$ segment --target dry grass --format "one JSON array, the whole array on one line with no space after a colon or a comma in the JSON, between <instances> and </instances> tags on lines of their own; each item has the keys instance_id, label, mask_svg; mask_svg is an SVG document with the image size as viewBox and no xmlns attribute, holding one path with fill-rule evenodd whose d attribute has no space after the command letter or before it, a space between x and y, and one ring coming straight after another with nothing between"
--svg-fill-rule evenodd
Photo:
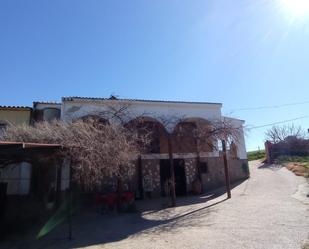
<instances>
[{"instance_id":1,"label":"dry grass","mask_svg":"<svg viewBox=\"0 0 309 249\"><path fill-rule=\"evenodd\" d=\"M304 176L308 173L308 169L301 163L297 163L297 162L295 163L286 163L285 165L287 169L288 169L298 176Z\"/></svg>"},{"instance_id":2,"label":"dry grass","mask_svg":"<svg viewBox=\"0 0 309 249\"><path fill-rule=\"evenodd\" d=\"M71 165L73 170L73 179L80 184L89 189L101 185L102 181L105 177L117 177L125 178L133 174L132 160L139 152L143 144L147 142L147 136L140 136L136 131L127 129L120 125L113 123L109 124L99 123L94 120L89 120L85 121L77 120L78 121L66 123L62 121L44 122L37 123L33 126L24 125L18 126L9 126L5 131L0 140L10 141L27 142L52 143L61 144L64 148L61 153L63 158L71 161Z\"/></svg>"},{"instance_id":3,"label":"dry grass","mask_svg":"<svg viewBox=\"0 0 309 249\"><path fill-rule=\"evenodd\" d=\"M293 156L289 157L285 156L286 157L281 157L279 158L279 162L284 165L284 166L295 174L295 175L300 176L309 177L309 157L303 157Z\"/></svg>"}]
</instances>

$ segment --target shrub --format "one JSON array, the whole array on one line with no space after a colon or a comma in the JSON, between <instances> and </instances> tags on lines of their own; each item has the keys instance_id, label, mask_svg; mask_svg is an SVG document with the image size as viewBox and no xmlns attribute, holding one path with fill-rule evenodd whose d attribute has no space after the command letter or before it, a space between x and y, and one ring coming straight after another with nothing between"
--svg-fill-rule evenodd
<instances>
[{"instance_id":1,"label":"shrub","mask_svg":"<svg viewBox=\"0 0 309 249\"><path fill-rule=\"evenodd\" d=\"M248 159L250 161L254 160L263 159L265 158L265 152L264 150L261 150L257 151L252 151L247 153Z\"/></svg>"}]
</instances>

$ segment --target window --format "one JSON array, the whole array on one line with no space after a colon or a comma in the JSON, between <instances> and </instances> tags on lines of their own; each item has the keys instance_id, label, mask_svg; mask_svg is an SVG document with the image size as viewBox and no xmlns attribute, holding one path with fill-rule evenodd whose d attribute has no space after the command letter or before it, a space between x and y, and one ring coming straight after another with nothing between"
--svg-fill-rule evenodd
<instances>
[{"instance_id":1,"label":"window","mask_svg":"<svg viewBox=\"0 0 309 249\"><path fill-rule=\"evenodd\" d=\"M5 123L0 123L0 135L3 131L4 133L5 128L6 130L7 124Z\"/></svg>"},{"instance_id":2,"label":"window","mask_svg":"<svg viewBox=\"0 0 309 249\"><path fill-rule=\"evenodd\" d=\"M208 166L207 162L200 162L200 167L201 173L205 174L209 173Z\"/></svg>"}]
</instances>

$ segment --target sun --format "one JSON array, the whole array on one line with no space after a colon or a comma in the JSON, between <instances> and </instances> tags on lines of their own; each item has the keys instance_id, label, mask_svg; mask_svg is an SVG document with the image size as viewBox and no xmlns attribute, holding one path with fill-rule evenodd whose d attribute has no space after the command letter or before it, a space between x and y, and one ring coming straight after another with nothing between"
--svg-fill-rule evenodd
<instances>
[{"instance_id":1,"label":"sun","mask_svg":"<svg viewBox=\"0 0 309 249\"><path fill-rule=\"evenodd\" d=\"M281 0L283 6L286 10L288 12L296 17L301 17L307 15L309 15L309 0Z\"/></svg>"}]
</instances>

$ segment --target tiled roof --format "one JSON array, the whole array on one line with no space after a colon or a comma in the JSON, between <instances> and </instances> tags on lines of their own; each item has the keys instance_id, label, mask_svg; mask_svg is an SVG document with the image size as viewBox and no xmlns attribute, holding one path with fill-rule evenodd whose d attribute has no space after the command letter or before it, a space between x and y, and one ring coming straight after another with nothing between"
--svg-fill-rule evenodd
<instances>
[{"instance_id":1,"label":"tiled roof","mask_svg":"<svg viewBox=\"0 0 309 249\"><path fill-rule=\"evenodd\" d=\"M35 101L34 100L33 105L40 104L47 104L56 105L60 105L62 104L58 102L54 102L50 101L52 102L44 101Z\"/></svg>"},{"instance_id":2,"label":"tiled roof","mask_svg":"<svg viewBox=\"0 0 309 249\"><path fill-rule=\"evenodd\" d=\"M19 110L32 110L32 108L27 106L0 106L0 109L7 109L14 110L12 109Z\"/></svg>"},{"instance_id":3,"label":"tiled roof","mask_svg":"<svg viewBox=\"0 0 309 249\"><path fill-rule=\"evenodd\" d=\"M74 96L70 97L63 97L62 100L63 101L85 100L100 101L112 100L119 101L141 102L147 102L166 103L174 103L193 104L207 104L218 105L222 105L222 103L201 102L180 101L161 100L154 100L136 99L123 99L112 96L109 98L103 98L91 97L87 97Z\"/></svg>"}]
</instances>

